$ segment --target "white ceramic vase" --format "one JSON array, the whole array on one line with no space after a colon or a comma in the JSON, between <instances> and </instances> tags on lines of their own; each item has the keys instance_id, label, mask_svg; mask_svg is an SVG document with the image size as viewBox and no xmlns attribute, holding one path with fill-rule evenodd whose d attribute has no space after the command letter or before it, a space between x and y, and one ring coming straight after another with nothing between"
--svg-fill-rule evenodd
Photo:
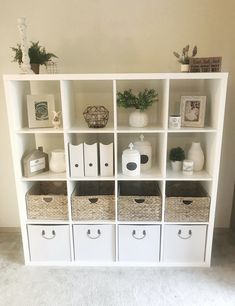
<instances>
[{"instance_id":1,"label":"white ceramic vase","mask_svg":"<svg viewBox=\"0 0 235 306\"><path fill-rule=\"evenodd\" d=\"M131 127L135 127L139 128L147 126L148 122L148 117L147 113L138 109L135 110L135 111L130 114L129 119L129 124Z\"/></svg>"},{"instance_id":2,"label":"white ceramic vase","mask_svg":"<svg viewBox=\"0 0 235 306\"><path fill-rule=\"evenodd\" d=\"M189 64L181 64L181 72L189 72Z\"/></svg>"},{"instance_id":3,"label":"white ceramic vase","mask_svg":"<svg viewBox=\"0 0 235 306\"><path fill-rule=\"evenodd\" d=\"M182 169L182 161L171 161L172 170L175 172L180 172Z\"/></svg>"},{"instance_id":4,"label":"white ceramic vase","mask_svg":"<svg viewBox=\"0 0 235 306\"><path fill-rule=\"evenodd\" d=\"M193 142L188 152L188 159L193 161L194 163L193 170L196 171L201 171L203 169L204 163L204 154L202 150L200 142Z\"/></svg>"},{"instance_id":5,"label":"white ceramic vase","mask_svg":"<svg viewBox=\"0 0 235 306\"><path fill-rule=\"evenodd\" d=\"M65 154L64 150L58 149L57 150L53 150L51 153L51 157L49 163L49 168L52 172L59 173L65 172L66 168L65 161Z\"/></svg>"}]
</instances>

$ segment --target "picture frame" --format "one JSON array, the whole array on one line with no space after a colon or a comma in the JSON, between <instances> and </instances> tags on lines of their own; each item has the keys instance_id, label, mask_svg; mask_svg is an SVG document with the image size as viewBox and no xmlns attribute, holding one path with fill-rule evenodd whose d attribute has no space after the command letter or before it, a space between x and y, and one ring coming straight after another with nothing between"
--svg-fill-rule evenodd
<instances>
[{"instance_id":1,"label":"picture frame","mask_svg":"<svg viewBox=\"0 0 235 306\"><path fill-rule=\"evenodd\" d=\"M48 94L50 95L27 95L27 104L28 120L28 124L29 128L42 128L53 127L52 121L53 117L53 112L55 109L54 95Z\"/></svg>"},{"instance_id":2,"label":"picture frame","mask_svg":"<svg viewBox=\"0 0 235 306\"><path fill-rule=\"evenodd\" d=\"M181 126L184 127L204 127L205 118L206 104L206 96L181 96L180 112L181 114Z\"/></svg>"}]
</instances>

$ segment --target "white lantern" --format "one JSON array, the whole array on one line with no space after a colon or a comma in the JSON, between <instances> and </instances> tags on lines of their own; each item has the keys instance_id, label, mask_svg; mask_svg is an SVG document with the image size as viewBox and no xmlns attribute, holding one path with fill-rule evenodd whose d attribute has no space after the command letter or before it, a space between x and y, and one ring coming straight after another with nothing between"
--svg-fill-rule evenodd
<instances>
[{"instance_id":1,"label":"white lantern","mask_svg":"<svg viewBox=\"0 0 235 306\"><path fill-rule=\"evenodd\" d=\"M150 142L148 141L144 141L144 136L142 133L140 136L140 141L135 142L134 144L134 148L138 150L140 154L141 166L141 171L145 171L151 169L152 165L152 146Z\"/></svg>"},{"instance_id":2,"label":"white lantern","mask_svg":"<svg viewBox=\"0 0 235 306\"><path fill-rule=\"evenodd\" d=\"M140 154L138 150L133 149L133 145L131 142L129 145L129 149L124 150L122 154L122 172L124 175L131 176L139 176L140 174Z\"/></svg>"}]
</instances>

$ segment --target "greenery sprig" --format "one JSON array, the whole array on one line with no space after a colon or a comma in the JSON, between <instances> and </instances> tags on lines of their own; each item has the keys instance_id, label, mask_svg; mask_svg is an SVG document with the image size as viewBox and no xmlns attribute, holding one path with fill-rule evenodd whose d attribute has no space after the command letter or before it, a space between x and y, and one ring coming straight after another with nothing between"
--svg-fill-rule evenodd
<instances>
[{"instance_id":1,"label":"greenery sprig","mask_svg":"<svg viewBox=\"0 0 235 306\"><path fill-rule=\"evenodd\" d=\"M189 64L189 61L192 56L193 57L195 57L197 53L197 46L194 46L192 53L191 57L190 58L189 54L189 50L190 46L189 45L185 46L182 50L181 56L179 53L178 53L174 51L173 53L181 64Z\"/></svg>"},{"instance_id":2,"label":"greenery sprig","mask_svg":"<svg viewBox=\"0 0 235 306\"><path fill-rule=\"evenodd\" d=\"M51 61L51 58L57 58L57 56L55 54L46 52L45 47L43 47L39 45L39 41L35 42L31 42L31 45L28 50L28 54L30 59L30 64L35 64L46 65L48 61ZM19 65L21 65L22 61L22 51L20 43L19 45L18 43L16 47L11 47L11 48L14 53L13 63L14 62L18 62Z\"/></svg>"},{"instance_id":3,"label":"greenery sprig","mask_svg":"<svg viewBox=\"0 0 235 306\"><path fill-rule=\"evenodd\" d=\"M144 111L156 101L158 101L157 96L158 98L158 96L157 92L153 89L145 89L136 95L132 93L132 89L128 89L130 90L126 90L123 92L118 92L117 95L117 102L118 106L126 108L135 108Z\"/></svg>"}]
</instances>

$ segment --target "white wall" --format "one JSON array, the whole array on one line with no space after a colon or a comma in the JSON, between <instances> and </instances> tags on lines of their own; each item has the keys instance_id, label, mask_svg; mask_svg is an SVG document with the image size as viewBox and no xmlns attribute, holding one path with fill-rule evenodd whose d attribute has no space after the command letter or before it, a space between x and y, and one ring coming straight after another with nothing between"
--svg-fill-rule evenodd
<instances>
[{"instance_id":1,"label":"white wall","mask_svg":"<svg viewBox=\"0 0 235 306\"><path fill-rule=\"evenodd\" d=\"M170 72L178 71L179 67L172 54L174 50L178 51L187 44L198 46L199 56L216 56L221 55L223 59L223 71L229 71L230 73L223 146L219 193L218 197L217 226L225 227L229 225L229 218L231 210L232 196L235 173L234 159L235 153L234 135L235 125L235 91L233 87L235 68L234 60L235 50L234 30L235 22L235 5L233 0L227 0L222 2L218 0L199 0L195 1L181 0L147 0L89 0L85 1L77 0L45 0L37 1L27 0L16 1L10 0L3 3L0 14L0 35L1 39L0 56L0 74L18 72L17 63L11 63L12 54L10 48L20 41L17 26L17 17L26 16L28 21L28 35L30 40L37 41L46 46L47 50L53 52L60 57L60 72L65 73L114 72ZM0 191L1 197L0 204L0 227L15 226L19 225L11 159L6 110L3 89L1 80L0 87L0 137L1 141L0 160Z\"/></svg>"}]
</instances>

